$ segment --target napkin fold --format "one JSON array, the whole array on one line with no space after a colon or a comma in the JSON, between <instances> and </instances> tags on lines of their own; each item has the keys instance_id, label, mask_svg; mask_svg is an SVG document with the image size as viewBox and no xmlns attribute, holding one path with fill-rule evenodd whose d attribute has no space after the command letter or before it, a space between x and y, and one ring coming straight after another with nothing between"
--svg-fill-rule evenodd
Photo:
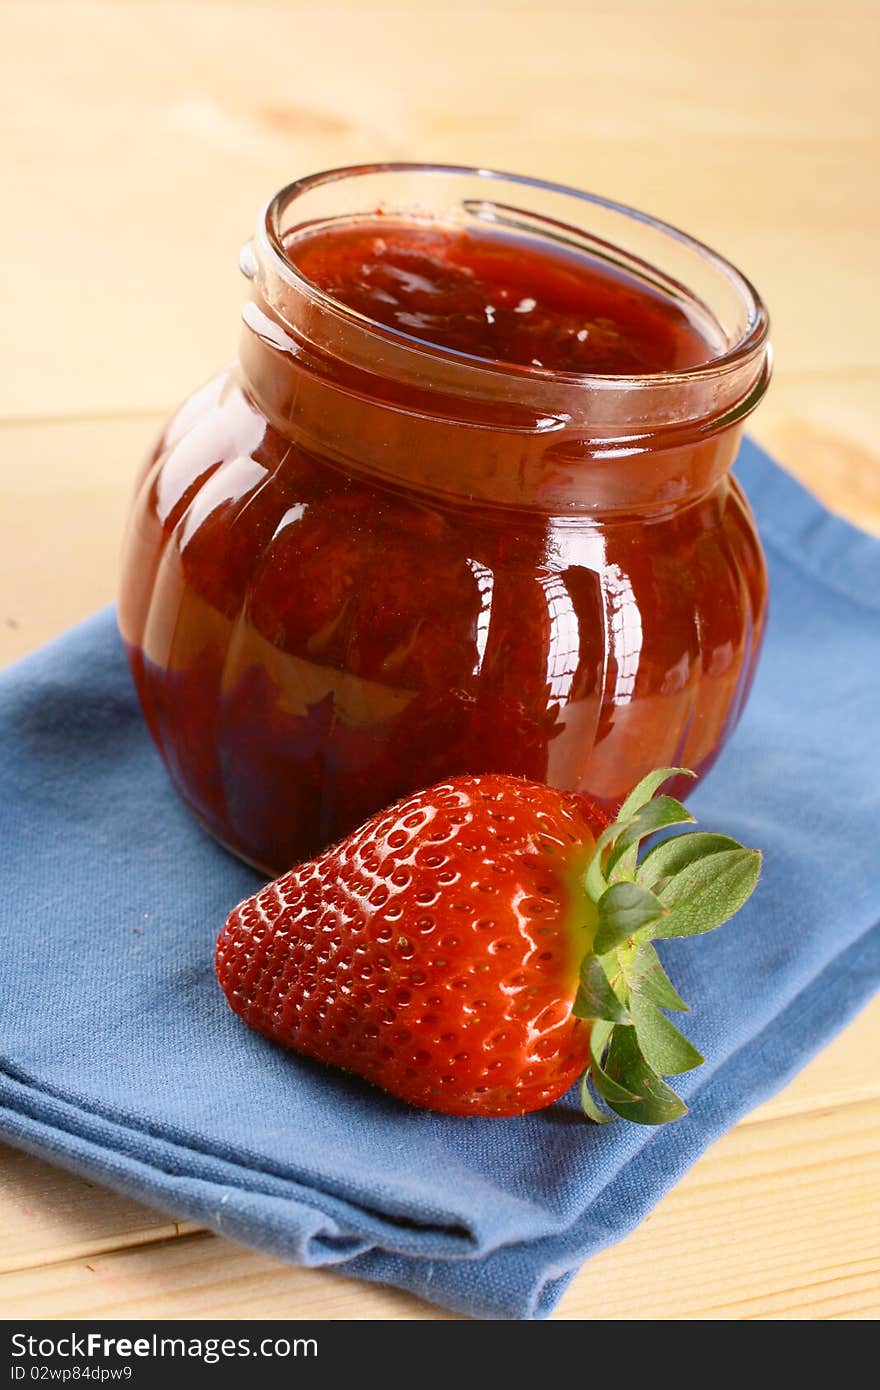
<instances>
[{"instance_id":1,"label":"napkin fold","mask_svg":"<svg viewBox=\"0 0 880 1390\"><path fill-rule=\"evenodd\" d=\"M734 921L708 937L662 944L665 961L692 1010L683 1025L709 1061L677 1082L691 1113L659 1131L619 1122L602 1128L583 1123L573 1094L540 1113L512 1120L451 1119L411 1109L360 1082L284 1051L244 1027L230 1012L213 977L212 944L228 910L260 880L202 833L176 800L142 722L109 609L0 675L0 1136L23 1149L279 1258L393 1284L465 1314L518 1319L547 1316L582 1261L631 1230L712 1141L790 1078L867 1000L880 983L880 544L831 514L748 441L737 468L758 517L771 571L772 605L766 648L747 713L716 769L691 799L700 822L765 850L758 892Z\"/></svg>"}]
</instances>

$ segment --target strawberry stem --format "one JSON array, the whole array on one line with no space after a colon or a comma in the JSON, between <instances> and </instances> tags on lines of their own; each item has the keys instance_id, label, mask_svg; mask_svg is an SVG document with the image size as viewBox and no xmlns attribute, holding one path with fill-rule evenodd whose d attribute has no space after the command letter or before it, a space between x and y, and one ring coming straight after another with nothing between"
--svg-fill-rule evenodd
<instances>
[{"instance_id":1,"label":"strawberry stem","mask_svg":"<svg viewBox=\"0 0 880 1390\"><path fill-rule=\"evenodd\" d=\"M691 1070L705 1060L663 1012L688 1010L661 965L653 940L696 935L715 929L735 914L751 896L760 872L761 854L724 835L689 831L657 844L639 861L642 840L661 829L694 822L694 818L676 799L657 793L672 775L695 776L685 768L662 768L645 777L623 802L616 821L601 834L584 876L584 888L597 909L598 922L592 946L582 961L574 1014L592 1023L590 1062L581 1081L581 1103L587 1117L602 1124L614 1117L599 1105L600 1098L611 1112L645 1125L661 1124L685 1114L687 1107L661 1077Z\"/></svg>"}]
</instances>

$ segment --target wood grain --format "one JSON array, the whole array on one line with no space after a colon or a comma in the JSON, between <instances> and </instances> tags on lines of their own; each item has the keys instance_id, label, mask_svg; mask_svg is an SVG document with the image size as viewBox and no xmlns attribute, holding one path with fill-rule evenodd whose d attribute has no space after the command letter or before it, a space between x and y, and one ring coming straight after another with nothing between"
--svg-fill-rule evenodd
<instances>
[{"instance_id":1,"label":"wood grain","mask_svg":"<svg viewBox=\"0 0 880 1390\"><path fill-rule=\"evenodd\" d=\"M0 5L0 140L7 214L0 227L0 308L7 331L0 383L0 663L24 654L113 597L119 536L136 465L166 411L235 351L240 295L235 261L265 197L295 176L331 165L382 158L437 159L512 168L593 188L671 219L731 255L761 288L773 315L777 376L753 432L830 506L880 534L880 352L876 268L880 111L875 66L880 15L876 0L749 0L710 8L699 0L478 1L465 7L436 0L354 0L322 7L293 0L68 0L5 0ZM788 1087L713 1147L633 1235L593 1259L570 1286L558 1318L859 1319L880 1314L880 1102L878 1001ZM12 1151L0 1149L0 1316L437 1318L446 1315L394 1290L374 1288L332 1272L290 1269Z\"/></svg>"},{"instance_id":2,"label":"wood grain","mask_svg":"<svg viewBox=\"0 0 880 1390\"><path fill-rule=\"evenodd\" d=\"M116 419L50 420L29 424L7 423L0 425L0 643L0 664L26 654L114 598L121 536L133 486L133 472L161 423L160 415Z\"/></svg>"},{"instance_id":3,"label":"wood grain","mask_svg":"<svg viewBox=\"0 0 880 1390\"><path fill-rule=\"evenodd\" d=\"M0 416L28 417L164 409L234 352L240 296L236 256L268 194L291 179L318 168L370 159L416 157L512 168L589 187L679 223L735 259L761 288L772 311L779 373L880 368L880 344L865 304L876 262L878 107L874 63L880 31L880 6L846 0L832 7L772 0L709 8L699 0L588 0L582 4L456 4L266 5L139 0L85 4L6 0L0 95L6 200L17 216L4 220L3 311L17 338L0 378Z\"/></svg>"}]
</instances>

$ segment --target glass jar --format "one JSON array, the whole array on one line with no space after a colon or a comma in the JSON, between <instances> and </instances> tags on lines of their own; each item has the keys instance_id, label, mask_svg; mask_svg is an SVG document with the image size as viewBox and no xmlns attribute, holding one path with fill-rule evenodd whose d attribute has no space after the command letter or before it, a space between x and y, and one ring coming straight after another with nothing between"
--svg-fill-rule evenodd
<instances>
[{"instance_id":1,"label":"glass jar","mask_svg":"<svg viewBox=\"0 0 880 1390\"><path fill-rule=\"evenodd\" d=\"M552 184L479 170L393 164L334 171L293 183L270 201L241 260L250 285L238 362L189 398L165 428L140 477L125 544L119 620L144 713L177 791L203 825L230 849L267 871L279 872L335 840L399 796L458 772L505 771L583 792L611 807L653 766L683 765L705 775L739 718L752 680L765 619L766 571L749 507L730 472L745 418L763 395L770 371L766 313L753 288L727 261L680 232L630 209ZM512 230L538 245L564 244L640 278L699 317L718 345L712 361L680 371L633 377L566 374L478 359L412 338L341 305L303 278L284 252L292 232L378 215L376 210Z\"/></svg>"}]
</instances>

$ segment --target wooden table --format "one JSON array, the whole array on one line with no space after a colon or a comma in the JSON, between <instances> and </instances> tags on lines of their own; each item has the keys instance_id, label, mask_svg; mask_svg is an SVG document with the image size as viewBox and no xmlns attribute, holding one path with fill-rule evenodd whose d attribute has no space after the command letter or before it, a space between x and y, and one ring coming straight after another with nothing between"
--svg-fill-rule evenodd
<instances>
[{"instance_id":1,"label":"wooden table","mask_svg":"<svg viewBox=\"0 0 880 1390\"><path fill-rule=\"evenodd\" d=\"M324 5L145 0L50 3L2 3L3 311L6 349L0 386L0 659L13 660L112 597L118 540L134 468L168 407L234 352L241 293L236 258L262 200L294 175L371 158L429 158L518 169L582 185L667 216L730 255L761 287L774 313L778 376L753 430L831 506L880 532L880 471L876 443L880 356L876 300L878 84L876 0L839 0L831 7L806 0L748 0L714 8L699 0L487 0L460 8L432 0ZM859 1318L880 1314L880 1003L873 1005L785 1091L714 1146L635 1234L590 1262L563 1298L557 1317L724 1318ZM405 1295L321 1272L288 1268L5 1149L0 1152L0 1316L433 1318L444 1315Z\"/></svg>"}]
</instances>

